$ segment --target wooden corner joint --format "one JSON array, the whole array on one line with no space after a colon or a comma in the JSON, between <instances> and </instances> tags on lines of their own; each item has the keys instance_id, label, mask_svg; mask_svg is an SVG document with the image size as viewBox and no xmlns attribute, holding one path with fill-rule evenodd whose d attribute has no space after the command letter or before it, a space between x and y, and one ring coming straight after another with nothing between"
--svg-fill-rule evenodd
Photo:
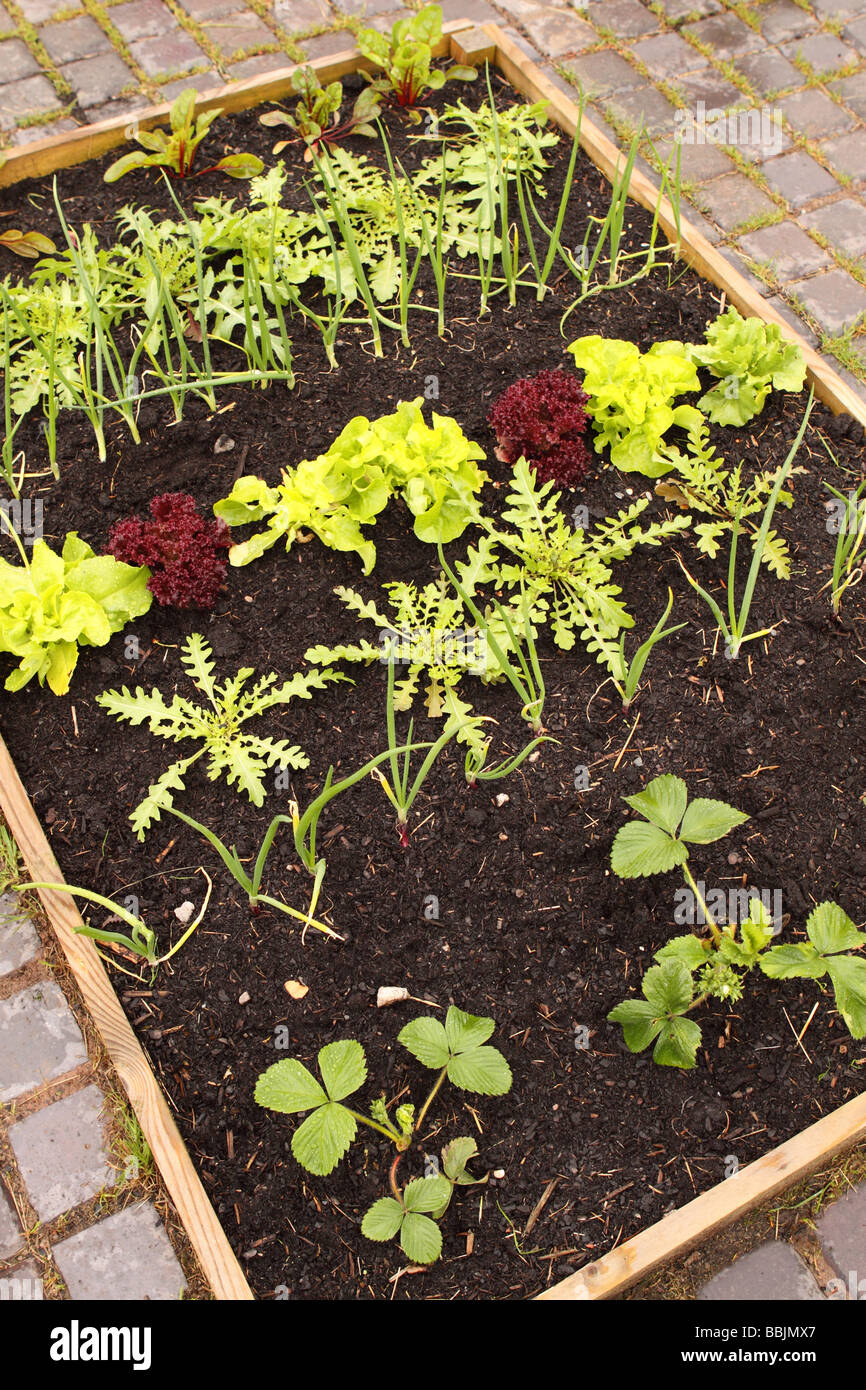
<instances>
[{"instance_id":1,"label":"wooden corner joint","mask_svg":"<svg viewBox=\"0 0 866 1390\"><path fill-rule=\"evenodd\" d=\"M458 64L478 66L487 60L493 63L496 57L496 44L481 27L475 27L450 35L450 55Z\"/></svg>"}]
</instances>

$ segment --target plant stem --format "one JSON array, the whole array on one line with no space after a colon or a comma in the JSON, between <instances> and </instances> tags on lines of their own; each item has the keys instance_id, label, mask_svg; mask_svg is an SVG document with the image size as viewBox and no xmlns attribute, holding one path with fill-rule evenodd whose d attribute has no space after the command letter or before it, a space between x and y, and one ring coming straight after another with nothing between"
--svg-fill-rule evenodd
<instances>
[{"instance_id":1,"label":"plant stem","mask_svg":"<svg viewBox=\"0 0 866 1390\"><path fill-rule=\"evenodd\" d=\"M414 1128L415 1133L419 1132L423 1121L430 1106L437 1093L441 1087L447 1073L447 1066L440 1073L432 1089L423 1105L415 1123Z\"/></svg>"}]
</instances>

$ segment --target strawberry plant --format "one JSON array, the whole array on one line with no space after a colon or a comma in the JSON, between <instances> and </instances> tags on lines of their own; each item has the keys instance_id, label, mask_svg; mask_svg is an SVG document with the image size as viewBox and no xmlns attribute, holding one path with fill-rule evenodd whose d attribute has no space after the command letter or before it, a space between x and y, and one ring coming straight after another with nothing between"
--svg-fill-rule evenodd
<instances>
[{"instance_id":1,"label":"strawberry plant","mask_svg":"<svg viewBox=\"0 0 866 1390\"><path fill-rule=\"evenodd\" d=\"M689 845L713 843L747 820L748 816L724 802L699 797L689 801L686 783L676 775L664 774L653 779L642 792L622 799L640 816L619 829L611 851L611 870L621 878L646 877L680 868L709 928L705 938L691 933L672 940L654 954L658 963L647 970L641 985L643 1000L625 1000L608 1013L608 1020L622 1024L625 1042L631 1052L641 1052L654 1043L653 1060L660 1065L694 1068L702 1029L687 1015L711 997L736 1002L743 997L745 977L757 966L770 979L829 977L839 1011L854 1038L866 1037L866 961L846 954L866 947L866 937L836 903L822 902L811 912L806 925L807 941L769 947L775 930L763 902L753 896L746 920L718 924L688 866Z\"/></svg>"},{"instance_id":2,"label":"strawberry plant","mask_svg":"<svg viewBox=\"0 0 866 1390\"><path fill-rule=\"evenodd\" d=\"M418 1113L410 1102L399 1105L391 1118L384 1096L371 1102L368 1115L344 1104L367 1080L367 1059L362 1044L348 1038L325 1045L318 1053L320 1080L296 1058L279 1060L258 1077L254 1099L264 1107L283 1114L309 1113L291 1137L292 1154L303 1168L320 1177L331 1173L357 1136L359 1123L384 1136L397 1150L389 1171L390 1196L376 1200L364 1216L361 1228L364 1235L375 1242L397 1239L406 1257L419 1264L431 1264L441 1255L442 1237L438 1224L447 1210L455 1187L485 1182L470 1175L466 1165L478 1153L475 1140L461 1135L446 1144L432 1174L398 1185L397 1172L402 1157L417 1140L432 1102L446 1080L462 1091L495 1097L509 1092L513 1076L504 1056L487 1042L495 1027L494 1019L471 1015L451 1006L443 1023L432 1015L415 1019L403 1028L397 1039L423 1066L439 1073Z\"/></svg>"}]
</instances>

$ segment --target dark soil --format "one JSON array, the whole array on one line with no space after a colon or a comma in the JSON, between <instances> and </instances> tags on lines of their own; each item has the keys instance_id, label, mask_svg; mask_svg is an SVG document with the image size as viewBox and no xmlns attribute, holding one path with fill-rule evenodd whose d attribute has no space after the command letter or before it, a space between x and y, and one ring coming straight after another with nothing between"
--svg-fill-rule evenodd
<instances>
[{"instance_id":1,"label":"dark soil","mask_svg":"<svg viewBox=\"0 0 866 1390\"><path fill-rule=\"evenodd\" d=\"M137 683L192 695L177 649L192 630L212 642L221 679L243 665L284 673L303 668L306 647L359 636L362 630L331 592L340 583L381 601L380 582L435 578L435 553L414 539L406 512L393 503L374 526L378 568L366 581L356 560L312 541L230 573L213 615L154 608L133 626L142 659L126 660L124 635L81 657L69 698L37 689L0 697L0 726L69 881L111 894L137 894L143 916L168 939L179 932L172 910L188 897L201 902L201 864L216 883L207 920L151 988L116 975L118 993L169 1094L184 1138L255 1291L264 1298L521 1299L532 1295L723 1179L732 1154L743 1166L863 1090L865 1055L815 982L755 980L738 1006L704 1006L698 1068L684 1073L629 1054L605 1014L637 986L652 955L673 933L675 876L621 883L608 872L610 845L627 812L621 800L663 771L684 775L692 793L728 799L751 818L723 841L692 853L692 871L708 885L782 891L786 940L801 939L809 906L830 897L861 919L864 866L864 590L854 588L836 625L825 592L835 540L826 530L824 478L847 490L866 467L863 430L817 407L799 461L795 507L776 516L794 558L790 582L761 574L751 624L779 628L729 662L669 546L637 553L617 571L641 641L675 590L674 620L689 625L651 654L640 699L627 716L582 647L567 655L543 639L549 742L508 781L468 792L457 755L442 757L414 808L409 851L400 850L389 806L372 780L333 804L322 825L328 865L323 903L345 944L299 931L275 911L253 914L211 849L169 816L139 845L125 818L175 755L173 746L111 720L93 701L102 689ZM509 470L495 459L485 416L498 393L517 377L569 363L558 329L570 283L540 306L530 294L478 321L476 284L450 281L447 338L437 339L432 314L415 316L409 353L390 341L377 361L364 332L346 331L338 371L328 372L319 341L297 326L295 391L225 391L216 416L192 401L179 425L156 403L143 406L141 446L115 427L102 465L85 428L60 417L61 480L42 479L47 540L74 529L100 548L114 520L143 511L156 492L188 489L208 509L243 471L276 481L281 467L324 450L353 415L385 413L438 377L436 406L488 450L487 510L501 509ZM416 998L492 1016L515 1077L512 1093L495 1101L443 1090L401 1173L414 1176L450 1136L471 1133L480 1145L476 1171L502 1174L456 1198L445 1220L442 1263L408 1277L400 1250L367 1243L358 1230L364 1210L387 1190L388 1145L364 1137L329 1179L310 1178L290 1156L292 1122L254 1104L255 1077L281 1055L312 1062L324 1042L351 1036L365 1045L370 1072L362 1097L423 1101L430 1076L395 1042L402 1024L427 1008L415 1002L377 1011L376 990L401 984ZM291 791L305 805L333 762L345 773L385 747L383 666L266 719L268 733L300 743L311 759ZM634 339L644 351L656 338L698 339L719 308L719 295L690 272L659 272L631 289L591 298L570 317L567 341L586 332ZM178 804L249 856L290 794L273 792L260 811L196 770ZM748 470L780 464L800 424L806 398L775 394L745 430L713 431L717 447ZM105 189L102 164L58 174L60 194L78 224L99 209L100 234L111 237L111 211L134 196L156 206L161 191L144 179ZM564 500L604 517L644 490L644 479L619 475L596 454L586 488ZM502 756L526 740L513 692L464 681L478 712L496 716ZM285 835L272 854L268 890L302 908L310 886ZM576 245L588 214L604 215L606 183L582 160L566 228ZM698 557L689 538L676 547L718 594L727 564ZM230 148L255 148L262 131L251 115L232 121ZM44 443L30 424L20 435L31 469L44 467ZM647 236L650 218L635 208L628 233L633 246ZM411 160L397 117L389 119L397 155ZM568 151L560 151L550 186L553 199ZM293 979L309 987L297 1003L284 988ZM235 449L214 455L214 441L228 432ZM589 790L574 789L580 767L589 768ZM48 184L11 190L19 203ZM438 920L424 916L430 894L438 900Z\"/></svg>"}]
</instances>

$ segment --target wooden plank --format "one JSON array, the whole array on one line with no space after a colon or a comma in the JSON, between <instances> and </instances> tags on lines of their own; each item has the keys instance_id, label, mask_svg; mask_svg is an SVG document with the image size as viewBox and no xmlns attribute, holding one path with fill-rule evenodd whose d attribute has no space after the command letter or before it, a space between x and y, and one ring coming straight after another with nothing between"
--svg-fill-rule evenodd
<instances>
[{"instance_id":1,"label":"wooden plank","mask_svg":"<svg viewBox=\"0 0 866 1390\"><path fill-rule=\"evenodd\" d=\"M743 315L761 317L765 322L777 324L786 338L799 346L806 362L808 379L814 386L816 395L836 413L848 412L866 428L866 404L825 360L746 280L695 227L682 217L679 224L679 255L703 277L725 291L727 298ZM533 101L549 101L549 114L572 137L576 128L579 111L578 106L556 87L496 24L484 24L483 28L496 44L496 64L500 71L521 94ZM579 143L592 160L609 179L624 165L626 156L593 123L584 112ZM631 174L630 193L634 200L650 210L660 207L659 221L670 241L678 240L676 217L668 199L659 200L657 187L636 168Z\"/></svg>"},{"instance_id":2,"label":"wooden plank","mask_svg":"<svg viewBox=\"0 0 866 1390\"><path fill-rule=\"evenodd\" d=\"M39 897L82 994L86 1006L124 1086L171 1197L215 1297L221 1300L251 1300L253 1295L201 1183L149 1063L121 1007L93 941L74 932L83 922L70 894L39 889ZM33 881L63 882L62 874L6 746L0 736L0 809L19 847Z\"/></svg>"},{"instance_id":3,"label":"wooden plank","mask_svg":"<svg viewBox=\"0 0 866 1390\"><path fill-rule=\"evenodd\" d=\"M866 1135L866 1095L860 1095L740 1171L737 1175L720 1183L595 1262L583 1268L538 1296L538 1300L598 1300L622 1291L664 1263L707 1239L710 1235L807 1175Z\"/></svg>"},{"instance_id":4,"label":"wooden plank","mask_svg":"<svg viewBox=\"0 0 866 1390\"><path fill-rule=\"evenodd\" d=\"M8 151L6 162L0 170L0 189L25 179L44 177L56 171L100 156L130 139L130 126L147 129L167 124L171 103L162 103L81 128L77 131L63 133ZM233 82L202 95L195 105L198 112L220 107L227 112L243 111L267 101L277 101L291 92L291 77L299 65L292 64L264 76ZM361 69L372 70L374 66L362 57L356 47L309 63L323 85ZM443 24L443 38L432 50L439 57L450 54L451 36L473 27L470 20L455 20Z\"/></svg>"}]
</instances>

